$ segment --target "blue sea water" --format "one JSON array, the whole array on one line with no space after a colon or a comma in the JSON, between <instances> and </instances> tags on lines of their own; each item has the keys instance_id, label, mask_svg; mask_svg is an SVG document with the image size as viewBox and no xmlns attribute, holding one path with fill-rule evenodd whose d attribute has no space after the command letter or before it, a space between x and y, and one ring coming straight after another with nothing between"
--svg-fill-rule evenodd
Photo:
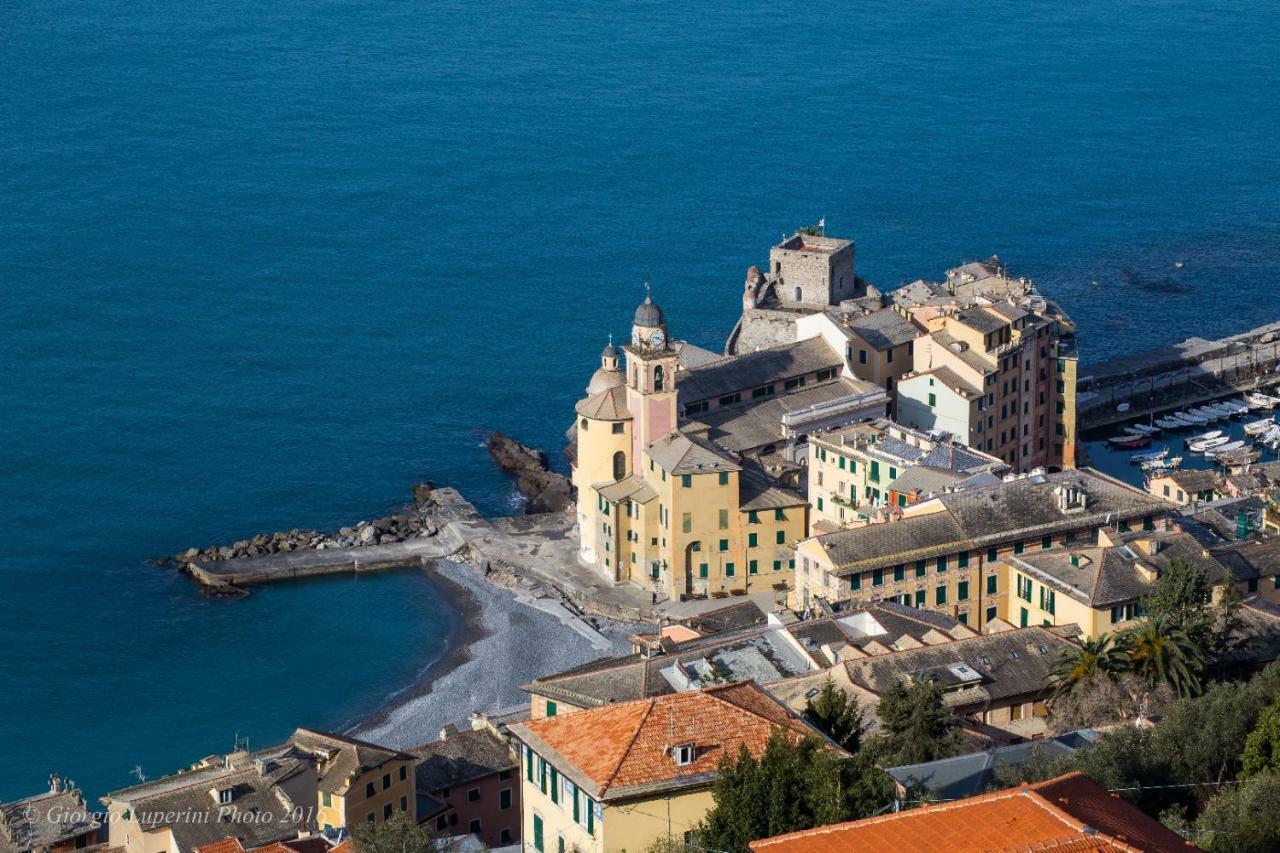
<instances>
[{"instance_id":1,"label":"blue sea water","mask_svg":"<svg viewBox=\"0 0 1280 853\"><path fill-rule=\"evenodd\" d=\"M1057 298L1080 321L1085 361L1193 334L1222 335L1280 314L1280 63L1280 18L1266 1L905 3L498 2L0 0L0 800L37 790L52 770L74 776L93 795L126 783L135 764L153 776L230 745L237 734L265 744L300 724L334 727L372 710L437 654L455 619L424 578L409 573L260 590L243 602L205 601L185 580L142 563L145 557L270 529L341 524L387 511L420 479L457 484L491 513L508 508L511 487L493 471L479 442L494 427L554 451L607 334L621 334L648 278L676 336L717 347L735 318L745 269L783 232L825 216L831 233L858 239L859 272L885 288L994 251Z\"/></svg>"}]
</instances>

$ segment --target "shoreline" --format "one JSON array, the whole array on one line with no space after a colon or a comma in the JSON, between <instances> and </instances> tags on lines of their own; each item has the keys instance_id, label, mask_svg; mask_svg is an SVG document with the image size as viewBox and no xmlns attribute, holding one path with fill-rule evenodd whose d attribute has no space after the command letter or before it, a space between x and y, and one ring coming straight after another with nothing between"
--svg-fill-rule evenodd
<instances>
[{"instance_id":1,"label":"shoreline","mask_svg":"<svg viewBox=\"0 0 1280 853\"><path fill-rule=\"evenodd\" d=\"M594 641L573 621L586 624L558 603L530 598L486 579L483 573L463 561L441 560L425 564L421 570L440 594L446 596L460 619L446 641L446 648L423 667L414 683L388 696L379 708L344 729L346 734L400 750L438 739L440 730L447 722L467 729L469 714L507 709L529 701L519 686L537 677L584 663L599 657L628 651L634 624L601 620Z\"/></svg>"}]
</instances>

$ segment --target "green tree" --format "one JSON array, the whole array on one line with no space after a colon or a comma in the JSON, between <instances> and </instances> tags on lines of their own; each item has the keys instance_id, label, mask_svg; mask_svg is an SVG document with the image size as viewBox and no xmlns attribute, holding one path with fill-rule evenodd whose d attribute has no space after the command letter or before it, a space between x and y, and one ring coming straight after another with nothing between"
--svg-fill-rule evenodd
<instances>
[{"instance_id":1,"label":"green tree","mask_svg":"<svg viewBox=\"0 0 1280 853\"><path fill-rule=\"evenodd\" d=\"M883 694L877 709L879 732L874 739L874 751L880 766L889 767L931 761L953 755L959 748L958 722L944 706L942 688L935 679L919 679L906 684L900 683Z\"/></svg>"},{"instance_id":2,"label":"green tree","mask_svg":"<svg viewBox=\"0 0 1280 853\"><path fill-rule=\"evenodd\" d=\"M1224 789L1209 801L1196 822L1199 843L1212 853L1272 853L1280 848L1280 776L1270 770L1244 780L1241 784Z\"/></svg>"},{"instance_id":3,"label":"green tree","mask_svg":"<svg viewBox=\"0 0 1280 853\"><path fill-rule=\"evenodd\" d=\"M1181 557L1172 559L1167 569L1161 572L1152 591L1145 601L1147 612L1153 618L1163 619L1166 623L1180 626L1189 633L1194 633L1193 626L1207 627L1208 620L1205 614L1212 600L1212 584L1205 569Z\"/></svg>"},{"instance_id":4,"label":"green tree","mask_svg":"<svg viewBox=\"0 0 1280 853\"><path fill-rule=\"evenodd\" d=\"M807 721L850 753L859 751L865 720L865 714L857 699L838 686L828 677L817 695L807 701L804 716Z\"/></svg>"},{"instance_id":5,"label":"green tree","mask_svg":"<svg viewBox=\"0 0 1280 853\"><path fill-rule=\"evenodd\" d=\"M1253 775L1266 771L1280 771L1280 697L1279 696L1259 717L1256 725L1247 738L1241 760L1241 775L1246 776Z\"/></svg>"},{"instance_id":6,"label":"green tree","mask_svg":"<svg viewBox=\"0 0 1280 853\"><path fill-rule=\"evenodd\" d=\"M779 729L770 739L758 760L742 747L736 757L724 759L712 788L713 805L696 831L702 848L723 851L745 851L752 840L866 816L892 799L887 777L860 754L849 759L814 736L798 740L788 732Z\"/></svg>"},{"instance_id":7,"label":"green tree","mask_svg":"<svg viewBox=\"0 0 1280 853\"><path fill-rule=\"evenodd\" d=\"M1199 676L1204 664L1203 652L1182 626L1164 617L1151 617L1122 636L1121 645L1127 656L1130 669L1144 678L1152 685L1167 683L1183 697L1192 696L1201 691Z\"/></svg>"},{"instance_id":8,"label":"green tree","mask_svg":"<svg viewBox=\"0 0 1280 853\"><path fill-rule=\"evenodd\" d=\"M1113 676L1099 674L1074 686L1070 691L1056 695L1049 707L1049 726L1054 735L1082 729L1103 726L1161 716L1169 705L1177 699L1177 695L1168 684L1151 685L1142 677L1130 672L1123 672Z\"/></svg>"},{"instance_id":9,"label":"green tree","mask_svg":"<svg viewBox=\"0 0 1280 853\"><path fill-rule=\"evenodd\" d=\"M415 823L404 813L399 813L380 823L361 823L352 830L352 845L355 853L433 853L437 848L427 830Z\"/></svg>"},{"instance_id":10,"label":"green tree","mask_svg":"<svg viewBox=\"0 0 1280 853\"><path fill-rule=\"evenodd\" d=\"M1050 680L1054 688L1053 701L1075 689L1079 685L1088 683L1099 677L1113 678L1127 667L1127 660L1123 651L1117 648L1112 635L1104 634L1095 639L1083 641L1078 647L1073 646L1062 649L1050 672Z\"/></svg>"}]
</instances>

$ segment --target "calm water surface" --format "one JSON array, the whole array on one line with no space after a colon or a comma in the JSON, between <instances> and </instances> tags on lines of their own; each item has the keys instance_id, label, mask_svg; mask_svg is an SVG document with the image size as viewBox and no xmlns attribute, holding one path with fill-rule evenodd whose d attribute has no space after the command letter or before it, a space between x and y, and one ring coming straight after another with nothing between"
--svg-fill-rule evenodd
<instances>
[{"instance_id":1,"label":"calm water surface","mask_svg":"<svg viewBox=\"0 0 1280 853\"><path fill-rule=\"evenodd\" d=\"M52 770L76 777L92 795L126 783L135 764L153 777L246 737L263 745L298 725L335 726L371 710L436 654L454 619L423 579L409 574L263 590L238 603L205 601L184 581L142 563L147 556L280 528L335 525L387 511L421 478L457 484L493 513L507 507L510 487L492 471L479 442L495 426L555 451L608 332L621 333L648 277L676 335L717 347L735 317L744 272L782 232L825 215L832 232L858 239L859 271L886 288L995 251L1054 295L1081 321L1086 360L1194 334L1226 333L1280 314L1279 17L1271 3L816 3L528 2L137 2L0 0L0 734L0 799L35 791Z\"/></svg>"}]
</instances>

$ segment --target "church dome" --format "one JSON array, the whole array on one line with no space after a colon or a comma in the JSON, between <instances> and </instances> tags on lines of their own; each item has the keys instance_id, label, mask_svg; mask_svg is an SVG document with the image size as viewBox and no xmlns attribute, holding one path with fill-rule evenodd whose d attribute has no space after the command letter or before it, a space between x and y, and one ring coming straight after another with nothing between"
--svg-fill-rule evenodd
<instances>
[{"instance_id":1,"label":"church dome","mask_svg":"<svg viewBox=\"0 0 1280 853\"><path fill-rule=\"evenodd\" d=\"M660 307L652 301L650 296L646 295L645 301L636 309L633 322L634 327L656 328L664 325L664 316Z\"/></svg>"},{"instance_id":2,"label":"church dome","mask_svg":"<svg viewBox=\"0 0 1280 853\"><path fill-rule=\"evenodd\" d=\"M624 385L624 377L621 371L615 368L601 367L594 372L586 389L586 395L590 396Z\"/></svg>"},{"instance_id":3,"label":"church dome","mask_svg":"<svg viewBox=\"0 0 1280 853\"><path fill-rule=\"evenodd\" d=\"M601 355L602 361L611 359L616 361L620 356L618 349L610 342L602 351Z\"/></svg>"}]
</instances>

